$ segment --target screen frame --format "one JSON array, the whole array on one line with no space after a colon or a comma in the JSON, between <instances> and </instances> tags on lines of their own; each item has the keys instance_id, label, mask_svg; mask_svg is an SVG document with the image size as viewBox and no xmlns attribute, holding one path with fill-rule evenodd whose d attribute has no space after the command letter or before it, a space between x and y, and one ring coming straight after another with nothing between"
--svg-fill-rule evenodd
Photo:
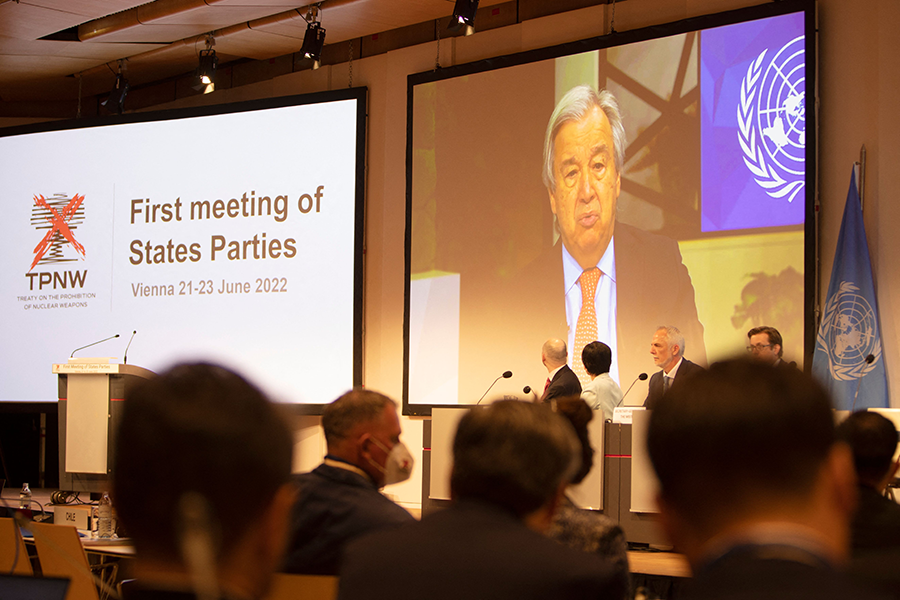
<instances>
[{"instance_id":1,"label":"screen frame","mask_svg":"<svg viewBox=\"0 0 900 600\"><path fill-rule=\"evenodd\" d=\"M286 107L328 103L337 101L356 100L355 122L356 134L354 203L353 294L352 387L360 387L363 382L363 353L365 264L364 260L365 236L366 150L368 87L362 86L337 90L275 97L244 101L88 118L54 121L0 128L0 138L39 133L83 129L139 123L150 123L247 112ZM326 404L278 402L287 412L297 415L321 415ZM12 398L0 400L0 405L22 404L31 405L36 401L23 401ZM45 401L56 404L58 399Z\"/></svg>"},{"instance_id":2,"label":"screen frame","mask_svg":"<svg viewBox=\"0 0 900 600\"><path fill-rule=\"evenodd\" d=\"M806 130L805 168L807 173L804 200L804 286L803 345L804 369L809 372L815 347L816 332L817 264L817 232L816 205L818 197L818 159L817 112L818 106L816 0L787 0L727 11L622 32L614 33L413 74L407 77L406 201L403 339L403 366L402 415L431 417L432 408L444 405L410 403L409 396L410 370L410 312L413 186L413 122L415 89L418 85L566 56L728 25L802 12L804 16L806 97L815 99L812 110L807 111L806 118L811 124Z\"/></svg>"}]
</instances>

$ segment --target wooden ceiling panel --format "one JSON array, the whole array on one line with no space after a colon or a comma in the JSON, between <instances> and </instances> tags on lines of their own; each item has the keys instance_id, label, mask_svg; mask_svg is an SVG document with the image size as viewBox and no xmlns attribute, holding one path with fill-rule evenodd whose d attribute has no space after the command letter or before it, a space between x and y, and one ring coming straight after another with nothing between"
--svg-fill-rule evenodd
<instances>
[{"instance_id":1,"label":"wooden ceiling panel","mask_svg":"<svg viewBox=\"0 0 900 600\"><path fill-rule=\"evenodd\" d=\"M86 44L79 42L66 42L39 40L19 40L0 35L0 55L31 55L44 56L50 59L57 57L63 57L93 59L100 61L114 61L124 55L130 55L137 54L161 47L161 45L137 44Z\"/></svg>"},{"instance_id":2,"label":"wooden ceiling panel","mask_svg":"<svg viewBox=\"0 0 900 600\"><path fill-rule=\"evenodd\" d=\"M93 44L114 43L128 44L133 43L170 43L203 34L210 30L194 25L162 25L148 24L112 32L101 37L84 42Z\"/></svg>"},{"instance_id":3,"label":"wooden ceiling panel","mask_svg":"<svg viewBox=\"0 0 900 600\"><path fill-rule=\"evenodd\" d=\"M33 40L79 24L85 18L71 13L44 8L29 4L8 2L0 5L0 34L18 39Z\"/></svg>"},{"instance_id":4,"label":"wooden ceiling panel","mask_svg":"<svg viewBox=\"0 0 900 600\"><path fill-rule=\"evenodd\" d=\"M295 8L303 7L311 2L304 3L304 0L260 0L258 3L253 0L207 0L216 7L225 6L241 6L264 7L269 7L277 9L269 12L273 13Z\"/></svg>"},{"instance_id":5,"label":"wooden ceiling panel","mask_svg":"<svg viewBox=\"0 0 900 600\"><path fill-rule=\"evenodd\" d=\"M231 25L265 17L288 9L284 7L236 6L222 6L217 4L203 8L194 9L147 21L146 24L155 26L172 25L189 25L198 27L203 31L209 31L230 26Z\"/></svg>"},{"instance_id":6,"label":"wooden ceiling panel","mask_svg":"<svg viewBox=\"0 0 900 600\"><path fill-rule=\"evenodd\" d=\"M307 26L307 21L299 13L293 12L293 14L289 13L281 13L275 18L268 20L258 20L250 25L253 30L302 40L306 32Z\"/></svg>"},{"instance_id":7,"label":"wooden ceiling panel","mask_svg":"<svg viewBox=\"0 0 900 600\"><path fill-rule=\"evenodd\" d=\"M119 12L145 4L148 0L25 0L28 4L39 7L59 12L71 13L83 17L79 23L89 19L94 19Z\"/></svg>"},{"instance_id":8,"label":"wooden ceiling panel","mask_svg":"<svg viewBox=\"0 0 900 600\"><path fill-rule=\"evenodd\" d=\"M47 94L62 94L50 100L78 99L74 73L80 73L83 95L103 93L111 84L116 60L126 58L127 77L133 86L184 75L196 68L198 52L203 48L202 35L216 30L216 50L221 64L240 58L265 60L299 51L306 29L306 21L295 9L306 9L311 0L106 0L22 0L0 3L0 90L4 98L12 94L21 100L48 101ZM453 9L454 0L322 0L320 18L327 33L326 44L330 45L448 17ZM83 41L45 41L38 38L76 28ZM510 0L480 0L481 8Z\"/></svg>"},{"instance_id":9,"label":"wooden ceiling panel","mask_svg":"<svg viewBox=\"0 0 900 600\"><path fill-rule=\"evenodd\" d=\"M86 59L70 57L54 57L52 61L41 55L0 55L0 82L5 83L20 80L38 79L45 77L62 77L91 68L97 65L97 61L93 59Z\"/></svg>"},{"instance_id":10,"label":"wooden ceiling panel","mask_svg":"<svg viewBox=\"0 0 900 600\"><path fill-rule=\"evenodd\" d=\"M216 53L226 53L258 60L264 60L299 51L302 45L302 37L292 37L264 31L249 30L245 32L220 38L216 42Z\"/></svg>"},{"instance_id":11,"label":"wooden ceiling panel","mask_svg":"<svg viewBox=\"0 0 900 600\"><path fill-rule=\"evenodd\" d=\"M101 1L79 0L40 0L19 3L9 2L0 5L0 34L21 39L34 40L78 25L89 20L130 8L141 3L134 0L113 0Z\"/></svg>"}]
</instances>

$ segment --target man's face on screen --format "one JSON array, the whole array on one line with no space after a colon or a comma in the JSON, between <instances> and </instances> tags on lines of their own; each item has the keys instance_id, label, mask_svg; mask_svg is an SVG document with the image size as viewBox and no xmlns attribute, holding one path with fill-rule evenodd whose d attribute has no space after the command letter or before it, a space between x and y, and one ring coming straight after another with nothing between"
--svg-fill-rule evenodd
<instances>
[{"instance_id":1,"label":"man's face on screen","mask_svg":"<svg viewBox=\"0 0 900 600\"><path fill-rule=\"evenodd\" d=\"M620 178L615 166L613 137L609 121L602 109L596 106L582 119L565 123L559 130L554 140L553 172L555 191L549 191L551 210L556 215L562 240L569 252L584 269L596 266L606 249L613 234L617 199L620 189Z\"/></svg>"}]
</instances>

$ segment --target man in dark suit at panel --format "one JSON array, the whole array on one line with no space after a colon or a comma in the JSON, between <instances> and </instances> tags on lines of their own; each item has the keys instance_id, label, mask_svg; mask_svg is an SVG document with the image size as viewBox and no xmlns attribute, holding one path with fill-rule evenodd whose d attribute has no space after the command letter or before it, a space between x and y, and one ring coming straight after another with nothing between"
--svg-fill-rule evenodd
<instances>
[{"instance_id":1,"label":"man in dark suit at panel","mask_svg":"<svg viewBox=\"0 0 900 600\"><path fill-rule=\"evenodd\" d=\"M782 368L792 367L791 363L788 363L783 360L783 342L782 337L779 331L773 327L767 326L757 326L747 332L748 344L747 349L753 359L758 361L775 367Z\"/></svg>"},{"instance_id":2,"label":"man in dark suit at panel","mask_svg":"<svg viewBox=\"0 0 900 600\"><path fill-rule=\"evenodd\" d=\"M859 502L851 528L851 572L892 592L896 598L900 598L900 505L883 495L888 483L894 479L900 466L893 458L898 445L898 433L892 421L877 413L864 411L851 414L838 428L838 436L848 444L852 450L858 482Z\"/></svg>"},{"instance_id":3,"label":"man in dark suit at panel","mask_svg":"<svg viewBox=\"0 0 900 600\"><path fill-rule=\"evenodd\" d=\"M696 374L703 371L702 367L684 358L685 340L679 329L672 326L663 326L658 328L652 339L650 352L653 357L654 362L661 370L652 375L649 384L647 397L643 405L650 410L654 409L667 390L675 385L682 385Z\"/></svg>"},{"instance_id":4,"label":"man in dark suit at panel","mask_svg":"<svg viewBox=\"0 0 900 600\"><path fill-rule=\"evenodd\" d=\"M789 599L844 600L880 597L857 586L841 569L848 558L851 519L856 497L852 459L849 448L836 440L830 398L817 383L797 370L777 369L745 359L715 364L692 378L690 386L675 386L651 414L647 435L648 452L660 483L657 500L660 511L660 523L677 550L685 554L695 575L684 600Z\"/></svg>"},{"instance_id":5,"label":"man in dark suit at panel","mask_svg":"<svg viewBox=\"0 0 900 600\"><path fill-rule=\"evenodd\" d=\"M567 364L567 348L566 343L558 339L550 339L545 342L542 348L542 362L548 370L548 376L541 402L550 402L557 398L567 396L580 396L582 388L578 378Z\"/></svg>"},{"instance_id":6,"label":"man in dark suit at panel","mask_svg":"<svg viewBox=\"0 0 900 600\"><path fill-rule=\"evenodd\" d=\"M374 533L349 544L342 568L338 596L340 600L532 600L623 599L628 588L624 572L598 556L569 548L545 536L566 488L579 467L581 450L571 426L545 405L518 401L500 401L470 410L460 421L454 441L451 483L452 506L424 517L422 521L391 530Z\"/></svg>"}]
</instances>

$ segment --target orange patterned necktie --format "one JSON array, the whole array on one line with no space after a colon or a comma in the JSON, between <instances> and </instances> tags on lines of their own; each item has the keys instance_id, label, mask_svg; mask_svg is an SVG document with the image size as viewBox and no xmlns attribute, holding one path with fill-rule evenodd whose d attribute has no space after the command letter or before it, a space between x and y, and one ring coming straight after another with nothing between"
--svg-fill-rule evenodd
<instances>
[{"instance_id":1,"label":"orange patterned necktie","mask_svg":"<svg viewBox=\"0 0 900 600\"><path fill-rule=\"evenodd\" d=\"M573 354L573 368L583 387L587 385L591 379L587 373L582 361L582 353L584 346L597 340L597 319L595 307L595 297L597 285L602 274L599 268L594 267L583 272L579 279L582 295L582 303L576 326Z\"/></svg>"}]
</instances>

